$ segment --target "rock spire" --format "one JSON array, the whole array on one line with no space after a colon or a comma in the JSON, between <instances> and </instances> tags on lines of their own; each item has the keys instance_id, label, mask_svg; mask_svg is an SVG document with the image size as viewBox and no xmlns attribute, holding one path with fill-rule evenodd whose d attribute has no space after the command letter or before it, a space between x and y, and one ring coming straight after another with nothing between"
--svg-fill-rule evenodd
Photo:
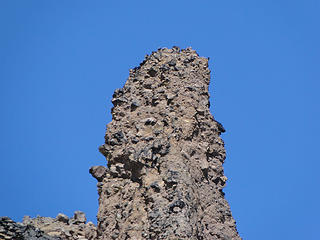
<instances>
[{"instance_id":1,"label":"rock spire","mask_svg":"<svg viewBox=\"0 0 320 240\"><path fill-rule=\"evenodd\" d=\"M228 204L222 191L227 179L224 174L222 165L226 157L223 140L219 137L225 128L211 116L208 89L210 78L210 71L208 67L208 59L201 57L191 48L180 50L177 46L170 49L160 49L145 58L139 67L130 70L130 75L123 88L116 90L113 95L112 121L108 124L104 144L98 149L106 158L108 167L96 166L91 168L90 172L98 181L99 205L97 233L97 239L226 239L240 239Z\"/></svg>"}]
</instances>

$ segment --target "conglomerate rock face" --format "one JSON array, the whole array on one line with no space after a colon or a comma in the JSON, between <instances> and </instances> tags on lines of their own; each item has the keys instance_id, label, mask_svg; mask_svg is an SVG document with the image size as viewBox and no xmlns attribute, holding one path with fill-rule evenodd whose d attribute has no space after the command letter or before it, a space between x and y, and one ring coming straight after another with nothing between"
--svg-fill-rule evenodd
<instances>
[{"instance_id":1,"label":"conglomerate rock face","mask_svg":"<svg viewBox=\"0 0 320 240\"><path fill-rule=\"evenodd\" d=\"M228 204L222 191L227 179L224 175L222 165L226 156L223 142L219 134L225 130L213 117L209 110L209 96L208 89L210 78L210 72L208 68L208 59L200 57L192 48L181 50L175 46L173 49L160 49L145 58L138 68L130 70L130 75L124 87L115 91L113 96L112 121L108 124L104 144L100 147L100 151L107 159L109 167L97 166L90 169L91 174L98 180L99 204L97 235L97 239L240 239Z\"/></svg>"}]
</instances>

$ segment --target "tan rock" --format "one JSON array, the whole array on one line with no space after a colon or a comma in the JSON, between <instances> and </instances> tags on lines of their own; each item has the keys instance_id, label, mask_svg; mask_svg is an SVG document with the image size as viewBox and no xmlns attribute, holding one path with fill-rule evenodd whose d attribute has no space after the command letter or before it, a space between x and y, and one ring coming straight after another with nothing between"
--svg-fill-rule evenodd
<instances>
[{"instance_id":1,"label":"tan rock","mask_svg":"<svg viewBox=\"0 0 320 240\"><path fill-rule=\"evenodd\" d=\"M98 239L240 239L228 204L224 198L222 190L227 179L224 175L222 165L225 159L224 144L220 136L224 129L221 124L215 121L209 110L209 96L208 89L210 78L210 72L207 59L198 56L196 52L190 48L181 50L176 47L172 49L160 49L145 58L138 68L130 70L130 75L124 87L115 91L113 98L112 120L108 125L104 143L99 150L105 155L108 161L108 172L99 186Z\"/></svg>"}]
</instances>

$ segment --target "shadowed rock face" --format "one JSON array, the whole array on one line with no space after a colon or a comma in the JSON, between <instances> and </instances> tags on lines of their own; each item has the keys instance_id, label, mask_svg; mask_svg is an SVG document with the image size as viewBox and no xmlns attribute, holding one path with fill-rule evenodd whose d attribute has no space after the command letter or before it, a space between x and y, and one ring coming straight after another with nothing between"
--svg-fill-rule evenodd
<instances>
[{"instance_id":1,"label":"shadowed rock face","mask_svg":"<svg viewBox=\"0 0 320 240\"><path fill-rule=\"evenodd\" d=\"M138 68L130 70L129 77L124 87L115 91L113 95L112 121L108 124L104 143L100 148L100 152L108 159L108 168L101 166L92 168L90 172L98 181L99 202L98 223L98 239L236 239L240 239L228 204L222 191L227 179L224 175L222 165L225 159L224 143L219 136L224 130L223 126L215 121L209 110L209 96L208 89L210 78L210 71L208 67L208 59L200 57L195 51L189 48L184 50L175 47L171 49L160 49L145 58Z\"/></svg>"},{"instance_id":2,"label":"shadowed rock face","mask_svg":"<svg viewBox=\"0 0 320 240\"><path fill-rule=\"evenodd\" d=\"M24 224L14 222L14 221L7 217L0 217L0 239L7 240L63 240L59 237L49 236L39 229L31 225L22 225Z\"/></svg>"}]
</instances>

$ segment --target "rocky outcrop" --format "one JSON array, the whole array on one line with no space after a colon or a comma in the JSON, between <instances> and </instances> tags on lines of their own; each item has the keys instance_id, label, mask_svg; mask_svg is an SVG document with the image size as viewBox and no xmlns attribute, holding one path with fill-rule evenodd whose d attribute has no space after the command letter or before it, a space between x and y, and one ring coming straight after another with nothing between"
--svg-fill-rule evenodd
<instances>
[{"instance_id":1,"label":"rocky outcrop","mask_svg":"<svg viewBox=\"0 0 320 240\"><path fill-rule=\"evenodd\" d=\"M97 239L234 239L240 239L228 204L224 197L223 189L227 179L224 175L222 165L226 156L223 142L219 135L226 130L214 119L209 110L209 96L208 89L210 78L210 72L208 68L208 59L201 57L193 50L189 48L181 50L175 46L173 49L160 49L145 58L138 68L130 70L129 77L124 87L115 91L113 95L112 121L108 124L104 144L100 147L100 151L106 158L108 167L96 166L90 169L91 174L98 180L99 204L97 235Z\"/></svg>"},{"instance_id":2,"label":"rocky outcrop","mask_svg":"<svg viewBox=\"0 0 320 240\"><path fill-rule=\"evenodd\" d=\"M25 240L31 240L35 239L46 240L91 240L96 239L96 228L92 222L86 223L86 217L84 213L80 211L76 211L73 217L71 218L63 214L58 214L56 218L44 217L39 216L35 218L30 218L29 216L25 216L22 223L16 223L9 218L5 217L0 217L0 239Z\"/></svg>"},{"instance_id":3,"label":"rocky outcrop","mask_svg":"<svg viewBox=\"0 0 320 240\"><path fill-rule=\"evenodd\" d=\"M22 225L24 224L14 222L13 220L7 217L0 217L0 239L3 240L61 240L61 238L57 237L53 237L46 234L42 231L38 229L31 225Z\"/></svg>"},{"instance_id":4,"label":"rocky outcrop","mask_svg":"<svg viewBox=\"0 0 320 240\"><path fill-rule=\"evenodd\" d=\"M86 215L78 210L71 219L63 214L58 214L56 218L42 217L32 218L25 216L22 223L17 223L6 217L0 217L0 239L27 240L89 240L130 239L134 240L147 239L166 239L171 240L184 239L207 240L205 239L237 240L241 239L237 232L235 223L228 204L224 197L223 189L227 181L222 166L226 157L223 140L219 136L225 131L224 127L211 116L208 89L210 78L210 71L208 67L208 59L201 57L191 48L180 50L177 46L170 49L160 49L145 58L139 67L132 69L124 87L115 91L113 95L112 121L107 126L105 142L99 149L108 161L106 166L93 166L89 172L98 180L99 207L97 228L92 222L86 223Z\"/></svg>"}]
</instances>

